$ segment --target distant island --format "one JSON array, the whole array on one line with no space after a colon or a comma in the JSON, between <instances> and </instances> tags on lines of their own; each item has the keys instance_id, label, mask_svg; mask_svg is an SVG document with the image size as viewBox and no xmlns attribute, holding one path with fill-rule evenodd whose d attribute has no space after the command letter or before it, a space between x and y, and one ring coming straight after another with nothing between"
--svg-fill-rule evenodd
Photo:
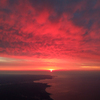
<instances>
[{"instance_id":1,"label":"distant island","mask_svg":"<svg viewBox=\"0 0 100 100\"><path fill-rule=\"evenodd\" d=\"M50 87L50 85L48 85L45 83L35 83L34 81L42 79L52 79L52 76L48 75L0 75L0 100L52 100L54 99L50 98L50 93L48 93L44 90L48 87Z\"/></svg>"}]
</instances>

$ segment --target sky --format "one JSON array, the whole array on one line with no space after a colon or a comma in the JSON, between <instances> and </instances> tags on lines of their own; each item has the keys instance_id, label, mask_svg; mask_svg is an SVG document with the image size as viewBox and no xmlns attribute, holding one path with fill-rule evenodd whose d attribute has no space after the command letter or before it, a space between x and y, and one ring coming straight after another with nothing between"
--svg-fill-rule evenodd
<instances>
[{"instance_id":1,"label":"sky","mask_svg":"<svg viewBox=\"0 0 100 100\"><path fill-rule=\"evenodd\" d=\"M50 69L61 70L100 70L100 0L0 0L0 70L46 70Z\"/></svg>"}]
</instances>

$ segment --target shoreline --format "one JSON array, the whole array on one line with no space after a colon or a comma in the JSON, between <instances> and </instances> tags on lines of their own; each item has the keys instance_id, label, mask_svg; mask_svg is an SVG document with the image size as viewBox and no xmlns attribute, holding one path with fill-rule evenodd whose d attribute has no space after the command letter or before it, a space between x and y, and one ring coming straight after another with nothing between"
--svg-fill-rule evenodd
<instances>
[{"instance_id":1,"label":"shoreline","mask_svg":"<svg viewBox=\"0 0 100 100\"><path fill-rule=\"evenodd\" d=\"M7 100L5 99L10 100L45 100L43 99L48 100L53 100L50 96L51 94L47 92L46 93L46 88L51 86L46 83L35 83L34 81L40 80L43 79L52 79L52 76L48 75L13 75L15 76L11 75L0 75L0 85L1 83L4 84L0 86L0 96L1 100Z\"/></svg>"}]
</instances>

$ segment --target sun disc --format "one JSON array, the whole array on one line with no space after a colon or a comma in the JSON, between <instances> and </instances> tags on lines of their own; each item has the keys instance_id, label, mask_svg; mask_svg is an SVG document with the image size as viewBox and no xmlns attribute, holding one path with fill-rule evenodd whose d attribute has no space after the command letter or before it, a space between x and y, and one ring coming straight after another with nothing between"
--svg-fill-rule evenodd
<instances>
[{"instance_id":1,"label":"sun disc","mask_svg":"<svg viewBox=\"0 0 100 100\"><path fill-rule=\"evenodd\" d=\"M49 69L51 73L53 70L53 69Z\"/></svg>"}]
</instances>

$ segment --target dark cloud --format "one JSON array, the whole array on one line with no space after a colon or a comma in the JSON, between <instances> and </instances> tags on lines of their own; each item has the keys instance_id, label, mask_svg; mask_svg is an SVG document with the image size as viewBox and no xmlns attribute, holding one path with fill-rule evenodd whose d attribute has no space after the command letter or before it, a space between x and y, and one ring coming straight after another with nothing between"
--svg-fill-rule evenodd
<instances>
[{"instance_id":1,"label":"dark cloud","mask_svg":"<svg viewBox=\"0 0 100 100\"><path fill-rule=\"evenodd\" d=\"M2 9L0 9L1 12L9 14L10 12L11 14L11 10L10 10L6 8Z\"/></svg>"}]
</instances>

